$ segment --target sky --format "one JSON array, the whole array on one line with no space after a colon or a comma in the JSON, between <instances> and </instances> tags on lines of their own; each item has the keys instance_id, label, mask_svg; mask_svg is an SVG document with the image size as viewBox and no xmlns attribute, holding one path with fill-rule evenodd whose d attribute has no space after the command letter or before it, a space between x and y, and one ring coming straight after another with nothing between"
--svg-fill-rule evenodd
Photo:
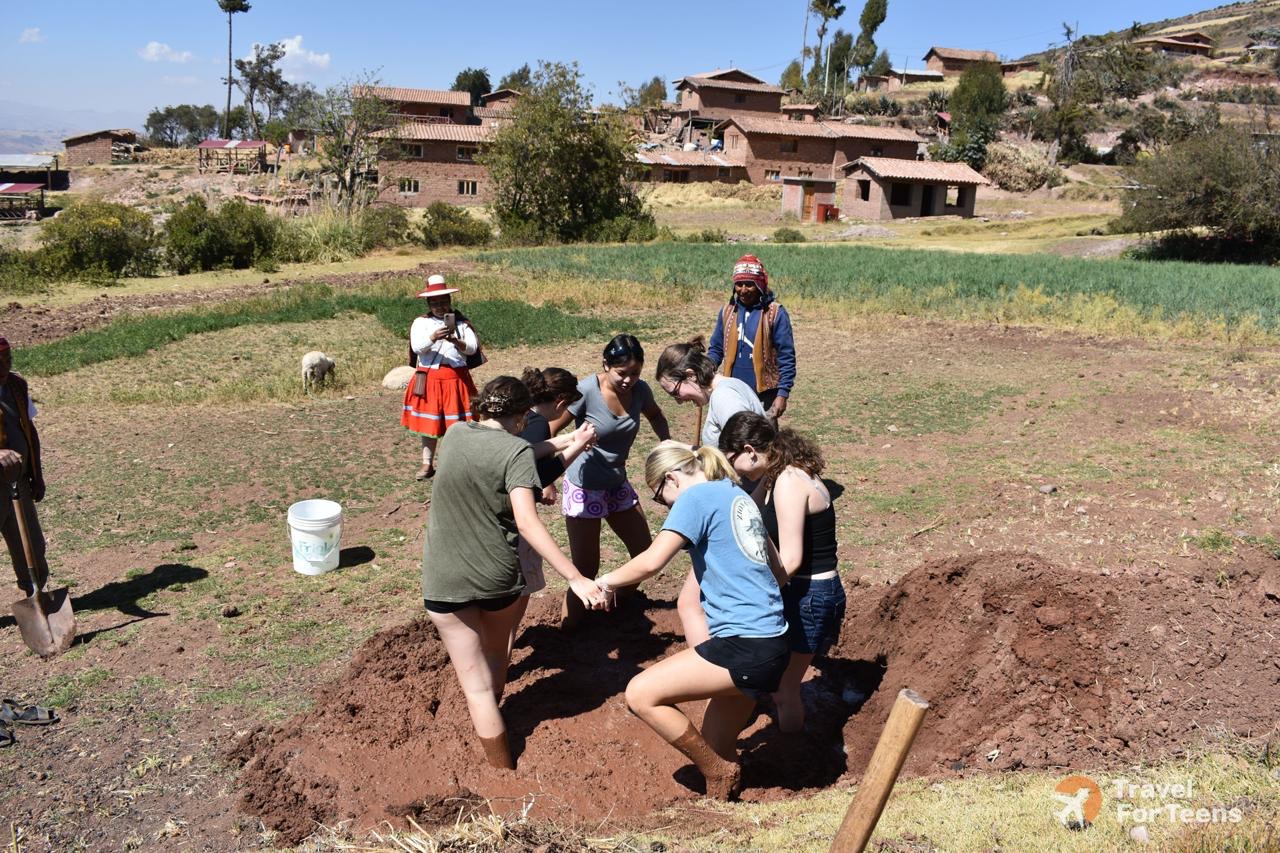
<instances>
[{"instance_id":1,"label":"sky","mask_svg":"<svg viewBox=\"0 0 1280 853\"><path fill-rule=\"evenodd\" d=\"M804 34L805 0L619 3L582 0L466 3L431 0L251 0L251 11L234 16L234 56L249 56L253 43L286 42L286 75L322 88L372 71L384 85L447 89L463 67L485 67L493 82L525 62L577 60L598 101L613 100L620 80L636 86L658 74L666 80L733 65L775 84L785 65L799 54ZM181 103L223 103L228 21L214 0L127 0L123 3L80 0L5 0L0 26L0 102L133 115L136 129L153 107ZM878 45L889 50L894 66L920 67L930 45L992 50L1004 58L1015 58L1061 41L1064 16L1084 34L1120 29L1134 22L1176 17L1214 5L1207 0L1076 0L1072 7L1019 0L889 0L887 19L875 37ZM847 0L847 12L831 26L856 32L863 0ZM809 42L813 44L815 23L809 24Z\"/></svg>"}]
</instances>

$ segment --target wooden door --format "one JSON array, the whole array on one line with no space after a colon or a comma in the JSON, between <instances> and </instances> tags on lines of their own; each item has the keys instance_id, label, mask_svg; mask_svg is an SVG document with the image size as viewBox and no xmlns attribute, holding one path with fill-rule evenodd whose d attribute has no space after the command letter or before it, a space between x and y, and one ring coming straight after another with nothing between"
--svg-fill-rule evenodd
<instances>
[{"instance_id":1,"label":"wooden door","mask_svg":"<svg viewBox=\"0 0 1280 853\"><path fill-rule=\"evenodd\" d=\"M801 221L811 221L813 217L813 210L815 191L815 186L812 184L806 184L803 188L803 199Z\"/></svg>"}]
</instances>

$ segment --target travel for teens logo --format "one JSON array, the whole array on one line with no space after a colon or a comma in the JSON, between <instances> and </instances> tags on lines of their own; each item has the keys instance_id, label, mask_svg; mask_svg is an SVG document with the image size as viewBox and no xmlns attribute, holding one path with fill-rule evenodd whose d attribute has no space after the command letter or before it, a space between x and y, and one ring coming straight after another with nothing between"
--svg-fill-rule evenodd
<instances>
[{"instance_id":1,"label":"travel for teens logo","mask_svg":"<svg viewBox=\"0 0 1280 853\"><path fill-rule=\"evenodd\" d=\"M1147 824L1165 820L1171 823L1238 823L1244 818L1240 808L1219 806L1193 808L1184 804L1194 797L1194 780L1177 783L1138 783L1125 778L1116 778L1109 784L1109 795L1114 799L1116 820L1121 824ZM1054 817L1067 828L1078 830L1086 828L1096 820L1103 806L1102 790L1096 782L1087 776L1073 774L1060 781L1051 796L1055 802ZM1168 804L1164 800L1176 800Z\"/></svg>"}]
</instances>

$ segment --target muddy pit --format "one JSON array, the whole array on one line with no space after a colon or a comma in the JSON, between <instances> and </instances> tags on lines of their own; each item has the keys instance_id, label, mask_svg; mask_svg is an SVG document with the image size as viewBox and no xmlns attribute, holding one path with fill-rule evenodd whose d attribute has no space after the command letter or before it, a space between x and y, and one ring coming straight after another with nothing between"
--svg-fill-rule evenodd
<instances>
[{"instance_id":1,"label":"muddy pit","mask_svg":"<svg viewBox=\"0 0 1280 853\"><path fill-rule=\"evenodd\" d=\"M745 800L771 800L853 779L864 768L899 688L911 687L932 703L904 771L908 775L1030 768L1094 769L1173 754L1223 729L1252 737L1271 731L1280 701L1280 667L1275 630L1280 610L1280 564L1260 552L1246 557L1236 577L1201 577L1192 569L1143 576L1117 569L1106 575L1052 566L1031 553L999 553L929 562L887 587L853 589L841 641L805 688L809 730L799 738L779 735L765 705L741 738ZM533 601L515 652L503 709L518 767L514 773L486 767L443 648L427 620L380 632L360 649L342 677L317 691L313 708L276 728L252 731L234 746L228 758L243 765L241 806L294 843L322 824L356 828L412 817L421 825L448 823L476 809L571 822L639 824L656 809L702 796L702 779L687 761L626 711L622 693L631 675L683 645L674 603L637 597L625 611L599 615L581 632L566 637L556 629L557 603L545 594Z\"/></svg>"}]
</instances>

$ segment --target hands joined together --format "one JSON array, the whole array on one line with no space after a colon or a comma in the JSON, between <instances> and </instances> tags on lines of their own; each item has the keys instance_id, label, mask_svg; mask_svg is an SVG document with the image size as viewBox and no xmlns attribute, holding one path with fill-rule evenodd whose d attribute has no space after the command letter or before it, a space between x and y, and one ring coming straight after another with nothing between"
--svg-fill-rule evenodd
<instances>
[{"instance_id":1,"label":"hands joined together","mask_svg":"<svg viewBox=\"0 0 1280 853\"><path fill-rule=\"evenodd\" d=\"M616 591L602 580L594 580L584 577L580 577L569 584L572 590L587 609L607 611L612 609L616 601Z\"/></svg>"}]
</instances>

